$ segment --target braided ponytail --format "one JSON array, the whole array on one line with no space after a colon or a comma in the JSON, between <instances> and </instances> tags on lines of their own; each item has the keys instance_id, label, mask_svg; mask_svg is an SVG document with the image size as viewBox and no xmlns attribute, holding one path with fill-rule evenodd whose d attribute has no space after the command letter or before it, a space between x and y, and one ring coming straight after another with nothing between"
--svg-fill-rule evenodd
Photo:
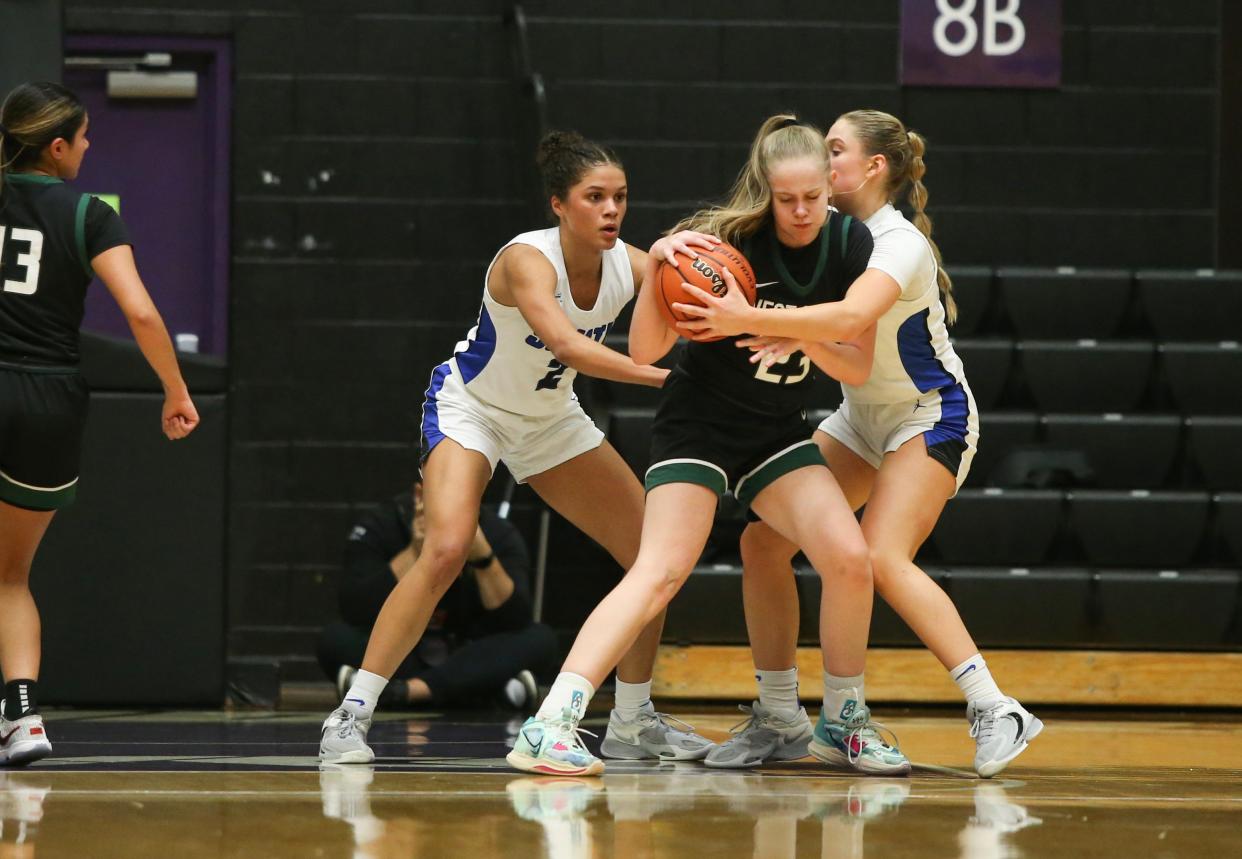
<instances>
[{"instance_id":1,"label":"braided ponytail","mask_svg":"<svg viewBox=\"0 0 1242 859\"><path fill-rule=\"evenodd\" d=\"M914 213L912 223L926 238L931 248L937 269L937 284L948 324L953 324L957 317L957 305L952 293L952 281L943 267L941 252L932 237L932 221L925 211L929 193L921 180L927 171L924 159L926 141L920 134L907 129L896 117L880 111L863 109L845 113L841 118L851 124L869 154L883 154L889 163L888 195L890 202L897 197L899 192L909 183L908 197Z\"/></svg>"},{"instance_id":2,"label":"braided ponytail","mask_svg":"<svg viewBox=\"0 0 1242 859\"><path fill-rule=\"evenodd\" d=\"M951 325L957 320L957 306L952 291L952 280L943 267L941 252L932 237L932 221L925 211L928 198L928 191L921 181L927 169L923 158L926 149L926 141L921 135L913 131L906 131L910 153L908 177L910 183L909 200L913 209L913 223L927 239L932 250L937 270L937 282L941 298L944 305L947 323Z\"/></svg>"}]
</instances>

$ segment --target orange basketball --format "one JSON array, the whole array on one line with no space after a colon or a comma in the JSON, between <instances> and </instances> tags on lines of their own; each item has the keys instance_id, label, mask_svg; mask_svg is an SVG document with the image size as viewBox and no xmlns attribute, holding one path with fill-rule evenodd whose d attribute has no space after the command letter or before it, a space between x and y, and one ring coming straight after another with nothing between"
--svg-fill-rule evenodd
<instances>
[{"instance_id":1,"label":"orange basketball","mask_svg":"<svg viewBox=\"0 0 1242 859\"><path fill-rule=\"evenodd\" d=\"M722 272L727 268L733 275L747 302L754 306L756 294L756 280L751 265L737 249L725 242L711 250L695 249L699 259L692 259L678 253L675 267L664 261L658 269L658 284L660 292L659 308L667 324L675 329L676 323L695 319L672 308L673 303L702 304L682 287L683 281L718 296L724 295L728 288ZM703 343L722 339L714 336Z\"/></svg>"}]
</instances>

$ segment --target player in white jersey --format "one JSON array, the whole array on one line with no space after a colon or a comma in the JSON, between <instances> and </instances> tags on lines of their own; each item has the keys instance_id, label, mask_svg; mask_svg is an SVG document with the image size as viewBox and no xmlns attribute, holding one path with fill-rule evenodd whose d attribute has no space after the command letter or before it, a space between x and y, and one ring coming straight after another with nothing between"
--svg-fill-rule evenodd
<instances>
[{"instance_id":1,"label":"player in white jersey","mask_svg":"<svg viewBox=\"0 0 1242 859\"><path fill-rule=\"evenodd\" d=\"M341 704L323 723L319 758L328 763L367 763L375 758L365 739L378 698L395 670L422 636L435 606L465 566L483 567L493 558L470 558L482 496L497 463L503 460L517 482L529 483L545 502L606 549L624 569L633 563L639 544L644 502L642 485L578 404L571 386L578 371L609 380L661 387L666 370L641 365L600 343L621 310L643 284L649 255L618 240L627 205L626 176L614 153L573 133L551 132L540 143L538 161L557 227L519 235L502 247L487 270L478 321L450 359L433 370L422 414L422 465L426 524L421 550L413 567L402 575L376 619L363 662ZM663 623L663 614L653 620L618 668L616 704L605 740L606 750L627 758L698 759L715 746L691 731L676 729L655 712L650 700L650 680ZM714 237L685 232L656 241L650 253L659 259L716 245Z\"/></svg>"},{"instance_id":2,"label":"player in white jersey","mask_svg":"<svg viewBox=\"0 0 1242 859\"><path fill-rule=\"evenodd\" d=\"M942 268L925 209L928 194L923 184L925 140L888 113L863 109L840 116L826 135L832 159L834 205L865 222L876 244L868 268L840 302L761 313L733 301L712 299L704 310L678 305L703 319L685 326L713 336L750 332L755 361L772 362L805 347L799 341L849 341L874 324L877 328L872 374L862 386L843 385L844 403L815 433L816 440L854 510L866 504L861 526L870 549L876 590L944 664L968 701L967 714L977 745L974 768L984 777L999 773L1042 729L1042 723L1012 698L1002 695L948 595L912 562L917 550L930 535L945 505L964 481L979 438L977 412L960 360L949 343L946 326L956 315L949 277ZM796 630L781 622L796 605L789 563L796 548L763 522L748 526L742 540L747 615L763 704L765 672L782 676L795 664ZM915 219L910 223L891 204L907 185Z\"/></svg>"}]
</instances>

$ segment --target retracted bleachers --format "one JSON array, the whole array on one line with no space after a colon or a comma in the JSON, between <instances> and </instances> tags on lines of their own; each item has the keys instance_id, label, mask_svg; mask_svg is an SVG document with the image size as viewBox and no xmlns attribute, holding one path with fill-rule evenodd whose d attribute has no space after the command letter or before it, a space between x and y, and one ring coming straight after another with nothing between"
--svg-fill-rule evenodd
<instances>
[{"instance_id":1,"label":"retracted bleachers","mask_svg":"<svg viewBox=\"0 0 1242 859\"><path fill-rule=\"evenodd\" d=\"M1216 341L1237 339L1242 328L1242 271L1221 271L1204 269L1195 271L1138 271L1135 276L1141 303L1146 317L1161 341Z\"/></svg>"},{"instance_id":2,"label":"retracted bleachers","mask_svg":"<svg viewBox=\"0 0 1242 859\"><path fill-rule=\"evenodd\" d=\"M951 334L979 408L980 440L966 484L945 507L917 562L951 597L982 647L1220 648L1240 645L1239 572L1242 568L1242 351L1234 340L1242 329L1242 272L1138 272L1053 268L952 268L960 317ZM690 643L745 644L740 561L733 545L746 522L731 500L722 506L703 563L668 615L666 639ZM607 383L612 411L608 437L637 472L644 470L657 391ZM794 577L800 600L799 642L814 646L818 636L820 577L800 559ZM882 599L875 600L871 642L877 646L918 646L917 637ZM840 403L839 388L830 382L817 396L812 426ZM624 334L608 340L624 350Z\"/></svg>"},{"instance_id":3,"label":"retracted bleachers","mask_svg":"<svg viewBox=\"0 0 1242 859\"><path fill-rule=\"evenodd\" d=\"M1131 272L1120 270L1085 270L1067 266L1058 268L1000 268L997 273L997 283L1008 315L1018 336L1027 340L1051 339L1068 340L1111 337L1117 334L1130 303L1132 288Z\"/></svg>"}]
</instances>

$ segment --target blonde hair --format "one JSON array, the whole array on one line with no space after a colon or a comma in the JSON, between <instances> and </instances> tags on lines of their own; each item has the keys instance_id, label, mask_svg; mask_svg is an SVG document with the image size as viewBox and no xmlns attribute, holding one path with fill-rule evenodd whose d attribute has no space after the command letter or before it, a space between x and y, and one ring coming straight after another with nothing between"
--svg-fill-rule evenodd
<instances>
[{"instance_id":1,"label":"blonde hair","mask_svg":"<svg viewBox=\"0 0 1242 859\"><path fill-rule=\"evenodd\" d=\"M772 194L768 176L774 165L787 159L810 156L820 160L826 176L828 169L828 153L823 134L812 125L801 122L793 114L780 114L769 117L762 123L751 145L749 157L730 190L727 203L700 210L685 218L671 229L668 234L687 229L709 233L733 244L757 231L770 214Z\"/></svg>"},{"instance_id":2,"label":"blonde hair","mask_svg":"<svg viewBox=\"0 0 1242 859\"><path fill-rule=\"evenodd\" d=\"M957 319L957 306L952 291L952 280L943 267L941 252L932 237L932 221L925 211L929 194L921 179L927 173L924 158L927 141L919 134L906 128L902 122L894 116L880 111L863 109L849 112L839 117L851 125L869 155L883 154L888 162L888 200L892 202L904 186L909 183L908 199L913 209L913 223L927 239L932 250L937 269L937 281L948 324L952 324Z\"/></svg>"}]
</instances>

